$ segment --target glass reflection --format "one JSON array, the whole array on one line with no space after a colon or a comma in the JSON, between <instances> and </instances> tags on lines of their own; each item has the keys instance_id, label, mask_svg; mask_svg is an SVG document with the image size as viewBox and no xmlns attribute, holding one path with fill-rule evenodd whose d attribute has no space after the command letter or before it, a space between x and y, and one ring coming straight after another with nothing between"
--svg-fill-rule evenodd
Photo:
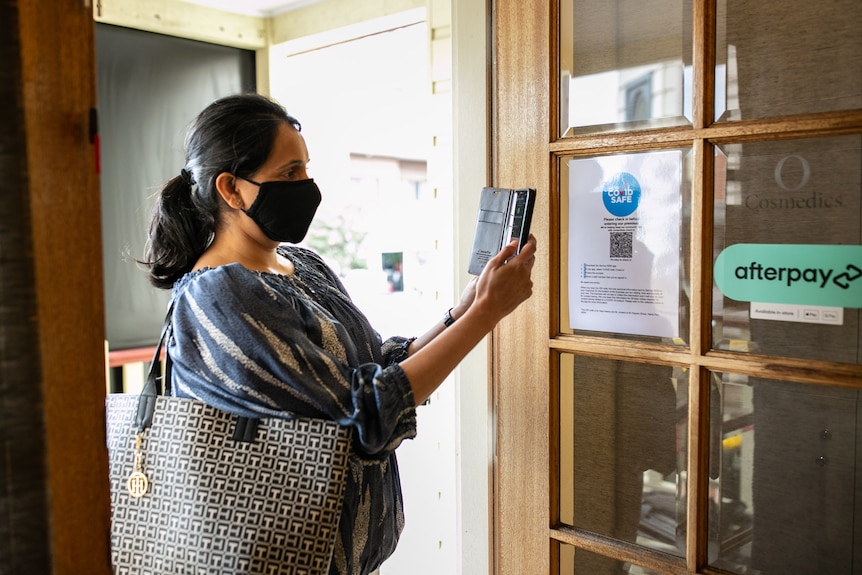
<instances>
[{"instance_id":1,"label":"glass reflection","mask_svg":"<svg viewBox=\"0 0 862 575\"><path fill-rule=\"evenodd\" d=\"M680 556L685 554L685 485L687 401L687 373L681 368L581 357L563 356L561 360L563 382L561 386L561 519L568 524L622 540ZM617 560L578 552L573 557L575 572L594 575L617 574L621 573Z\"/></svg>"},{"instance_id":2,"label":"glass reflection","mask_svg":"<svg viewBox=\"0 0 862 575\"><path fill-rule=\"evenodd\" d=\"M754 0L719 0L717 4L716 95L716 111L727 109L726 113L716 115L723 121L862 108L862 36L859 31L862 20L862 3L857 0L834 0L826 4L804 0L787 0L777 3Z\"/></svg>"},{"instance_id":3,"label":"glass reflection","mask_svg":"<svg viewBox=\"0 0 862 575\"><path fill-rule=\"evenodd\" d=\"M862 456L862 415L859 390L814 386L728 374L713 374L721 390L720 444L713 445L710 460L720 468L720 475L711 482L709 564L731 572L748 575L803 574L858 575L862 570Z\"/></svg>"},{"instance_id":4,"label":"glass reflection","mask_svg":"<svg viewBox=\"0 0 862 575\"><path fill-rule=\"evenodd\" d=\"M561 134L644 128L688 124L691 117L691 0L649 0L638 2L623 0L600 2L585 0L561 1L561 85Z\"/></svg>"},{"instance_id":5,"label":"glass reflection","mask_svg":"<svg viewBox=\"0 0 862 575\"><path fill-rule=\"evenodd\" d=\"M859 245L862 234L862 136L852 135L840 137L728 144L716 148L715 177L715 209L714 258L729 247L740 244ZM780 319L768 319L752 312L754 303L727 298L714 285L713 298L713 344L716 348L811 359L855 363L862 361L862 340L859 308L827 308L828 317L841 317L840 321L827 321L827 315L814 315L819 306L794 306Z\"/></svg>"}]
</instances>

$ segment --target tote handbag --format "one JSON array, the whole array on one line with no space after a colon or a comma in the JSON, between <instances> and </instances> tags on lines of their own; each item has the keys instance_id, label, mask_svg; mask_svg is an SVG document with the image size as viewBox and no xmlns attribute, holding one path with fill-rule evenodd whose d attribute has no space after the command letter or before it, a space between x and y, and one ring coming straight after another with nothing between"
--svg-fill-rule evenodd
<instances>
[{"instance_id":1,"label":"tote handbag","mask_svg":"<svg viewBox=\"0 0 862 575\"><path fill-rule=\"evenodd\" d=\"M170 360L167 356L163 390L159 358L170 327L170 309L141 395L109 394L106 401L112 518L111 525L111 553L115 575L229 575L254 574L327 575L331 559L343 500L351 431L332 421L308 418L286 419L252 419L236 417L195 400L170 397Z\"/></svg>"}]
</instances>

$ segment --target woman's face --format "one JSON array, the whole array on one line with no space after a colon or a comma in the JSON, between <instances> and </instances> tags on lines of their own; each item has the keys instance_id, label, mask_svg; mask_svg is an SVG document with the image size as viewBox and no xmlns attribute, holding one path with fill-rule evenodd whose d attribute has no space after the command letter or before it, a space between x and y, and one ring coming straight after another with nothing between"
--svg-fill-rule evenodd
<instances>
[{"instance_id":1,"label":"woman's face","mask_svg":"<svg viewBox=\"0 0 862 575\"><path fill-rule=\"evenodd\" d=\"M287 123L282 123L278 126L272 149L268 158L258 170L249 176L250 180L260 183L275 181L294 181L308 179L307 166L310 160L304 138L299 132ZM236 185L241 195L243 204L246 208L252 205L260 188L238 177Z\"/></svg>"}]
</instances>

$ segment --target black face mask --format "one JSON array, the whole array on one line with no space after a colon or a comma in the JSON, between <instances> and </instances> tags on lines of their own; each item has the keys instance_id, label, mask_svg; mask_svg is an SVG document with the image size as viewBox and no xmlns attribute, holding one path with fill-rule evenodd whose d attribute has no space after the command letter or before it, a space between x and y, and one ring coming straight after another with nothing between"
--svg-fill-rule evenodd
<instances>
[{"instance_id":1,"label":"black face mask","mask_svg":"<svg viewBox=\"0 0 862 575\"><path fill-rule=\"evenodd\" d=\"M321 201L321 194L313 179L293 181L275 181L259 183L245 178L241 178L260 187L258 195L248 210L243 210L258 226L266 236L274 241L296 243L303 240Z\"/></svg>"}]
</instances>

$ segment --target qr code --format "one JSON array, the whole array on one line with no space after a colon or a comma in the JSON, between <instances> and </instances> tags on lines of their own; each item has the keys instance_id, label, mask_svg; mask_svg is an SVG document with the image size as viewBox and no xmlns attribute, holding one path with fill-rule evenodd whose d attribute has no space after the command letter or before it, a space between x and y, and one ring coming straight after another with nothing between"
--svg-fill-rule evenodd
<instances>
[{"instance_id":1,"label":"qr code","mask_svg":"<svg viewBox=\"0 0 862 575\"><path fill-rule=\"evenodd\" d=\"M632 258L633 232L610 232L610 258Z\"/></svg>"}]
</instances>

